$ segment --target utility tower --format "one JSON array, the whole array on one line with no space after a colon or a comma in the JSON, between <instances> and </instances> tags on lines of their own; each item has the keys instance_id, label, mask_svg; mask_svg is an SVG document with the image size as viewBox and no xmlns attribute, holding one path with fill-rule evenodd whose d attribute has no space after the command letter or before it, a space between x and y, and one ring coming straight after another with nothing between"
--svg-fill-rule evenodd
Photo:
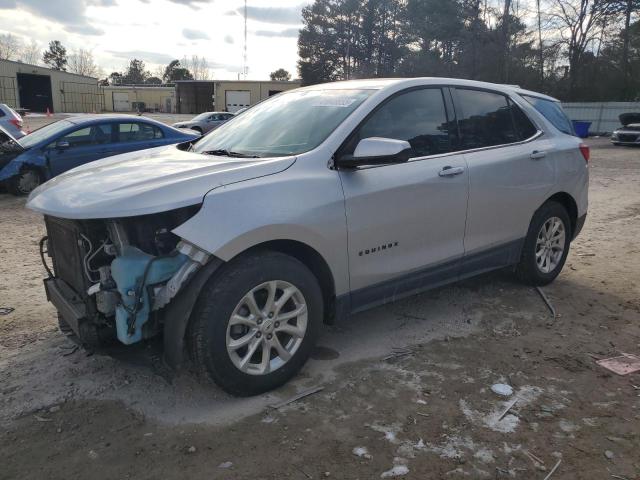
<instances>
[{"instance_id":1,"label":"utility tower","mask_svg":"<svg viewBox=\"0 0 640 480\"><path fill-rule=\"evenodd\" d=\"M243 62L242 71L243 79L246 80L247 76L248 69L247 60L247 0L244 0L244 34L243 57Z\"/></svg>"}]
</instances>

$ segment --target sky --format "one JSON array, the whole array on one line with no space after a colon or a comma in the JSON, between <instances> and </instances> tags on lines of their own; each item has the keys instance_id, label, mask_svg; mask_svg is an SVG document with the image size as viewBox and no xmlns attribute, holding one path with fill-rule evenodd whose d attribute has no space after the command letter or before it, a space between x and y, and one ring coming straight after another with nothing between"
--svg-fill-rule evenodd
<instances>
[{"instance_id":1,"label":"sky","mask_svg":"<svg viewBox=\"0 0 640 480\"><path fill-rule=\"evenodd\" d=\"M242 70L244 34L243 0L0 0L0 33L10 33L29 43L33 38L44 50L50 40L60 40L70 54L74 49L83 48L92 51L96 62L107 75L113 71L123 71L131 58L142 59L151 73L155 74L158 66L164 66L173 59L196 55L205 57L210 65L212 77L218 79L236 79ZM296 77L297 45L298 30L301 26L301 10L311 0L248 0L247 79L268 79L269 73L283 67Z\"/></svg>"}]
</instances>

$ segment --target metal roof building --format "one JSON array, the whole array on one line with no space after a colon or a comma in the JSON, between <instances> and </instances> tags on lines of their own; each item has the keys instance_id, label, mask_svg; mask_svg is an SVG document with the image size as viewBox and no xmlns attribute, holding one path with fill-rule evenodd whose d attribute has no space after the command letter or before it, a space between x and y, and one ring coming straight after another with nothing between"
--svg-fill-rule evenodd
<instances>
[{"instance_id":1,"label":"metal roof building","mask_svg":"<svg viewBox=\"0 0 640 480\"><path fill-rule=\"evenodd\" d=\"M210 111L227 111L233 113L239 110L250 106L275 94L300 87L300 81L271 81L237 80L185 80L176 82L176 113L195 114Z\"/></svg>"},{"instance_id":2,"label":"metal roof building","mask_svg":"<svg viewBox=\"0 0 640 480\"><path fill-rule=\"evenodd\" d=\"M35 112L63 112L73 113L86 112L101 112L104 103L102 92L98 86L96 78L89 77L9 60L0 60L0 103L5 103L12 107Z\"/></svg>"}]
</instances>

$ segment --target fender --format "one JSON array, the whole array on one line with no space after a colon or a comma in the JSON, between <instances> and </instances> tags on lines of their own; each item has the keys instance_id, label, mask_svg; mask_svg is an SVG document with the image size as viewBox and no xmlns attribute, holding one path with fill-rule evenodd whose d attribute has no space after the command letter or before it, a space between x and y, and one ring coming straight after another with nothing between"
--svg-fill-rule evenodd
<instances>
[{"instance_id":1,"label":"fender","mask_svg":"<svg viewBox=\"0 0 640 480\"><path fill-rule=\"evenodd\" d=\"M49 178L48 173L48 165L47 160L43 157L37 156L26 161L18 157L12 160L0 170L0 181L7 180L15 176L20 174L24 167L32 167L44 173L45 179Z\"/></svg>"},{"instance_id":2,"label":"fender","mask_svg":"<svg viewBox=\"0 0 640 480\"><path fill-rule=\"evenodd\" d=\"M221 259L213 257L206 265L196 272L192 279L187 283L165 308L160 311L161 319L164 323L163 334L164 358L166 364L175 370L179 368L183 361L184 343L185 335L191 314L201 291L204 285L224 263Z\"/></svg>"},{"instance_id":3,"label":"fender","mask_svg":"<svg viewBox=\"0 0 640 480\"><path fill-rule=\"evenodd\" d=\"M262 243L281 240L298 242L312 248L324 259L333 277L336 296L349 292L348 252L347 231L343 193L339 177L335 171L309 168L303 160L280 173L220 187L209 192L205 197L201 209L186 222L174 229L173 233L224 261L228 261L245 251Z\"/></svg>"}]
</instances>

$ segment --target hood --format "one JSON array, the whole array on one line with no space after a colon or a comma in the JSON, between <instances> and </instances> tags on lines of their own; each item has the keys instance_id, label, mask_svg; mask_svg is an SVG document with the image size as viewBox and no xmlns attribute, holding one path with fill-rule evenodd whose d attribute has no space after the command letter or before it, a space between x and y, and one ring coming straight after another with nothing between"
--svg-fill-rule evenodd
<instances>
[{"instance_id":1,"label":"hood","mask_svg":"<svg viewBox=\"0 0 640 480\"><path fill-rule=\"evenodd\" d=\"M295 157L262 158L258 159L236 158L206 155L179 150L175 145L118 155L84 165L56 177L42 185L32 192L27 203L28 208L52 216L71 219L90 219L128 217L161 212L201 203L207 192L221 186L277 173L286 169L295 162Z\"/></svg>"},{"instance_id":2,"label":"hood","mask_svg":"<svg viewBox=\"0 0 640 480\"><path fill-rule=\"evenodd\" d=\"M619 119L622 125L625 126L632 124L640 123L640 113L624 113L619 115Z\"/></svg>"},{"instance_id":3,"label":"hood","mask_svg":"<svg viewBox=\"0 0 640 480\"><path fill-rule=\"evenodd\" d=\"M189 121L185 121L183 122L178 122L173 124L172 126L175 128L183 127L187 127L192 126L196 124L196 122Z\"/></svg>"}]
</instances>

